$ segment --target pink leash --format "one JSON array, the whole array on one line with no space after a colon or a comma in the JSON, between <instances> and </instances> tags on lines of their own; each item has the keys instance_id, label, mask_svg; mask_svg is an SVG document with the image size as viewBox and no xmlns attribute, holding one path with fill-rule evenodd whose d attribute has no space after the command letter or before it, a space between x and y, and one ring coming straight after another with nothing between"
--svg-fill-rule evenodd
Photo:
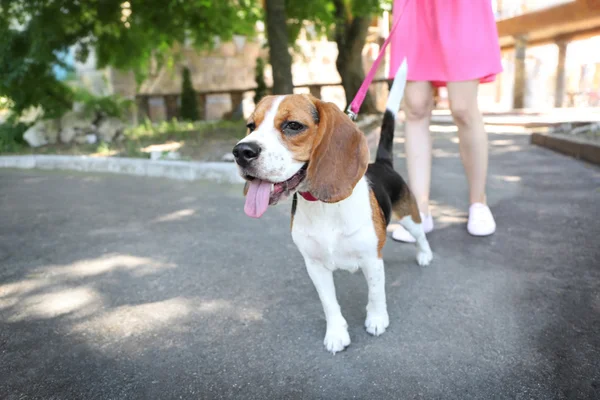
<instances>
[{"instance_id":1,"label":"pink leash","mask_svg":"<svg viewBox=\"0 0 600 400\"><path fill-rule=\"evenodd\" d=\"M408 0L405 0L401 8L402 11L400 15L393 25L387 38L383 44L379 54L365 78L361 86L346 111L351 120L355 121L359 112L361 106L365 98L369 88L374 78L379 65L385 54L385 51L390 42L394 32L398 26L402 19Z\"/></svg>"},{"instance_id":2,"label":"pink leash","mask_svg":"<svg viewBox=\"0 0 600 400\"><path fill-rule=\"evenodd\" d=\"M379 54L354 98L346 111L351 120L355 121L361 106L365 98L370 85L373 80L379 65L385 53L385 51L391 40L393 34L400 22L405 12L402 12L399 17L393 25L391 29L388 37L383 44ZM299 192L300 195L306 200L311 202L318 201L310 192ZM295 209L295 205L297 200L294 194L293 205L293 209ZM400 9L404 10L408 0L405 0L402 8Z\"/></svg>"}]
</instances>

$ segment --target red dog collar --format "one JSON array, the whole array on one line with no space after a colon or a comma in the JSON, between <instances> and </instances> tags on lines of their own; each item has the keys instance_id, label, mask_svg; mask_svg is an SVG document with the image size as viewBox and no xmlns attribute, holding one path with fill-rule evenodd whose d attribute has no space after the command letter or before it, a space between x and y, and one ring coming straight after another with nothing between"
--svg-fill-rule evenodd
<instances>
[{"instance_id":1,"label":"red dog collar","mask_svg":"<svg viewBox=\"0 0 600 400\"><path fill-rule=\"evenodd\" d=\"M313 202L316 201L318 201L318 199L313 196L310 192L299 192L300 194L305 200Z\"/></svg>"}]
</instances>

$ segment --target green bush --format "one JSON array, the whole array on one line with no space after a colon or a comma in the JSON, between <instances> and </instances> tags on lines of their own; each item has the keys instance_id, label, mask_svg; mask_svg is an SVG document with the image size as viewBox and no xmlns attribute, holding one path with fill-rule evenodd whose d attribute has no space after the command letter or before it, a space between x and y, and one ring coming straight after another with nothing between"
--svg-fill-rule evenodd
<instances>
[{"instance_id":1,"label":"green bush","mask_svg":"<svg viewBox=\"0 0 600 400\"><path fill-rule=\"evenodd\" d=\"M195 121L199 119L197 102L196 95L191 80L190 70L186 67L183 70L182 88L181 101L181 119L189 121Z\"/></svg>"},{"instance_id":2,"label":"green bush","mask_svg":"<svg viewBox=\"0 0 600 400\"><path fill-rule=\"evenodd\" d=\"M21 149L26 143L24 139L23 140L23 135L29 127L29 125L22 123L15 123L10 120L0 125L0 153L8 153L15 152Z\"/></svg>"},{"instance_id":3,"label":"green bush","mask_svg":"<svg viewBox=\"0 0 600 400\"><path fill-rule=\"evenodd\" d=\"M100 114L105 116L118 118L122 119L125 115L125 111L131 109L134 103L132 100L125 99L117 95L99 96L94 95L84 88L76 88L74 91L74 100L83 104L83 109L85 114L88 115Z\"/></svg>"}]
</instances>

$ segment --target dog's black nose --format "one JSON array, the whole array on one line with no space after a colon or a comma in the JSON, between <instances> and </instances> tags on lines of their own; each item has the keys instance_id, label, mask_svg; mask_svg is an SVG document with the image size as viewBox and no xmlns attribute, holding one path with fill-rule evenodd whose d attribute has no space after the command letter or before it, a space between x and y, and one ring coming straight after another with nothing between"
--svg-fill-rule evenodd
<instances>
[{"instance_id":1,"label":"dog's black nose","mask_svg":"<svg viewBox=\"0 0 600 400\"><path fill-rule=\"evenodd\" d=\"M245 167L252 161L256 159L259 155L261 151L261 147L255 142L243 142L239 143L234 147L232 152L237 162L240 166Z\"/></svg>"}]
</instances>

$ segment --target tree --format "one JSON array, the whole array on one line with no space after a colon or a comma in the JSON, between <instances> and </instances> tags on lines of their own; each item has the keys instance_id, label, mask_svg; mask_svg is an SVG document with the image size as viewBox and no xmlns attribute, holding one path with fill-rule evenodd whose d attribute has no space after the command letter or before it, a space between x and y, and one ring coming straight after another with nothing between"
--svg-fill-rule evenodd
<instances>
[{"instance_id":1,"label":"tree","mask_svg":"<svg viewBox=\"0 0 600 400\"><path fill-rule=\"evenodd\" d=\"M336 61L336 66L342 80L342 84L344 88L347 103L349 104L359 89L365 77L362 61L362 50L365 45L369 26L373 17L372 11L378 10L375 6L362 12L356 10L352 11L352 5L343 0L334 0L336 25L334 34L338 49L338 55ZM362 110L366 113L373 113L377 112L374 101L368 92L362 105Z\"/></svg>"},{"instance_id":2,"label":"tree","mask_svg":"<svg viewBox=\"0 0 600 400\"><path fill-rule=\"evenodd\" d=\"M290 39L294 42L301 28L306 22L313 23L318 33L331 37L336 41L338 49L338 56L336 60L336 67L341 77L347 103L350 103L357 92L365 77L362 61L362 50L365 44L369 26L372 19L383 11L391 9L391 0L306 0L299 2L292 0L288 0L286 4L288 8ZM371 96L368 93L360 110L371 114L377 111Z\"/></svg>"},{"instance_id":3,"label":"tree","mask_svg":"<svg viewBox=\"0 0 600 400\"><path fill-rule=\"evenodd\" d=\"M190 72L189 68L185 67L184 66L182 74L183 76L182 82L181 105L181 116L182 120L195 121L199 119L197 100L196 96L191 79Z\"/></svg>"},{"instance_id":4,"label":"tree","mask_svg":"<svg viewBox=\"0 0 600 400\"><path fill-rule=\"evenodd\" d=\"M53 74L53 66L68 68L61 56L76 48L76 60L85 61L93 48L96 55L98 67L113 66L121 69L134 71L139 81L143 79L152 59L172 65L177 55L177 49L189 44L199 48L211 47L216 35L227 41L234 34L252 36L255 32L255 23L260 17L260 8L255 0L147 0L135 2L124 0L0 0L0 97L7 97L11 99L14 111L19 112L31 106L42 106L48 115L59 114L70 108L73 98L71 88Z\"/></svg>"},{"instance_id":5,"label":"tree","mask_svg":"<svg viewBox=\"0 0 600 400\"><path fill-rule=\"evenodd\" d=\"M293 84L291 68L292 64L291 57L288 47L290 43L287 28L287 21L285 0L266 0L266 17L267 39L269 47L269 57L273 72L273 83L272 94L289 94L293 93Z\"/></svg>"}]
</instances>

